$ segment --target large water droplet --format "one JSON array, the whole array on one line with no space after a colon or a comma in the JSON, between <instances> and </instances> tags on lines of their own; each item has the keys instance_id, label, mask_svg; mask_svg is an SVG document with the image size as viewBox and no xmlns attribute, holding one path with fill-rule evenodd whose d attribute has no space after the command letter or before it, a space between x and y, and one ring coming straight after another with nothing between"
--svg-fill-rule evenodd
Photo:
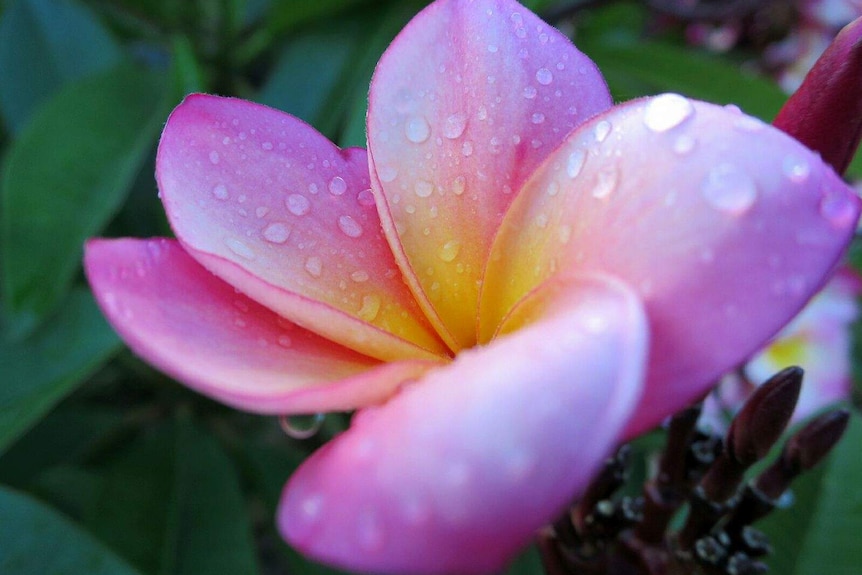
<instances>
[{"instance_id":1,"label":"large water droplet","mask_svg":"<svg viewBox=\"0 0 862 575\"><path fill-rule=\"evenodd\" d=\"M579 175L583 167L586 157L585 153L582 149L578 149L569 154L566 165L566 172L570 178L574 178Z\"/></svg>"},{"instance_id":2,"label":"large water droplet","mask_svg":"<svg viewBox=\"0 0 862 575\"><path fill-rule=\"evenodd\" d=\"M857 215L856 208L849 198L838 192L832 192L826 191L820 201L819 208L821 215L837 228L846 228L854 225Z\"/></svg>"},{"instance_id":3,"label":"large water droplet","mask_svg":"<svg viewBox=\"0 0 862 575\"><path fill-rule=\"evenodd\" d=\"M405 135L409 141L418 144L426 141L430 135L430 127L426 119L421 116L412 116L407 121L405 125Z\"/></svg>"},{"instance_id":4,"label":"large water droplet","mask_svg":"<svg viewBox=\"0 0 862 575\"><path fill-rule=\"evenodd\" d=\"M731 215L741 215L751 208L757 197L757 186L751 177L731 164L724 163L712 168L702 183L701 190L705 199L713 208Z\"/></svg>"},{"instance_id":5,"label":"large water droplet","mask_svg":"<svg viewBox=\"0 0 862 575\"><path fill-rule=\"evenodd\" d=\"M286 199L285 202L288 209L291 213L297 216L302 216L309 212L311 206L309 200L305 197L303 195L294 193L289 195Z\"/></svg>"},{"instance_id":6,"label":"large water droplet","mask_svg":"<svg viewBox=\"0 0 862 575\"><path fill-rule=\"evenodd\" d=\"M445 262L452 262L458 255L462 246L459 241L454 239L448 241L443 244L438 252L438 257Z\"/></svg>"},{"instance_id":7,"label":"large water droplet","mask_svg":"<svg viewBox=\"0 0 862 575\"><path fill-rule=\"evenodd\" d=\"M357 196L357 200L359 204L366 207L370 207L375 205L374 195L370 189L366 189L359 192Z\"/></svg>"},{"instance_id":8,"label":"large water droplet","mask_svg":"<svg viewBox=\"0 0 862 575\"><path fill-rule=\"evenodd\" d=\"M450 139L455 139L461 136L466 129L467 121L467 115L463 113L457 113L449 116L444 125L444 136Z\"/></svg>"},{"instance_id":9,"label":"large water droplet","mask_svg":"<svg viewBox=\"0 0 862 575\"><path fill-rule=\"evenodd\" d=\"M236 255L248 260L254 260L256 256L255 252L249 247L238 239L232 238L227 238L225 241L226 246Z\"/></svg>"},{"instance_id":10,"label":"large water droplet","mask_svg":"<svg viewBox=\"0 0 862 575\"><path fill-rule=\"evenodd\" d=\"M362 305L358 312L358 316L365 321L372 321L377 317L381 305L381 301L379 297L375 295L367 295L362 297Z\"/></svg>"},{"instance_id":11,"label":"large water droplet","mask_svg":"<svg viewBox=\"0 0 862 575\"><path fill-rule=\"evenodd\" d=\"M549 69L545 68L541 68L536 71L535 77L537 82L542 85L549 85L553 80L553 74Z\"/></svg>"},{"instance_id":12,"label":"large water droplet","mask_svg":"<svg viewBox=\"0 0 862 575\"><path fill-rule=\"evenodd\" d=\"M643 121L647 128L656 132L663 132L671 129L679 125L695 113L695 109L691 102L682 96L677 94L663 94L650 100L646 107Z\"/></svg>"},{"instance_id":13,"label":"large water droplet","mask_svg":"<svg viewBox=\"0 0 862 575\"><path fill-rule=\"evenodd\" d=\"M212 193L214 197L220 200L227 200L229 197L229 193L227 187L223 184L218 184L212 189Z\"/></svg>"},{"instance_id":14,"label":"large water droplet","mask_svg":"<svg viewBox=\"0 0 862 575\"><path fill-rule=\"evenodd\" d=\"M286 224L280 222L276 222L267 226L263 231L263 235L266 240L273 243L281 244L287 241L290 234L290 230Z\"/></svg>"},{"instance_id":15,"label":"large water droplet","mask_svg":"<svg viewBox=\"0 0 862 575\"><path fill-rule=\"evenodd\" d=\"M604 141L610 133L611 127L611 123L606 120L602 120L597 123L594 129L594 136L596 141L600 143Z\"/></svg>"},{"instance_id":16,"label":"large water droplet","mask_svg":"<svg viewBox=\"0 0 862 575\"><path fill-rule=\"evenodd\" d=\"M338 220L338 226L343 233L349 237L353 238L357 238L361 236L363 232L361 225L349 215L341 215Z\"/></svg>"},{"instance_id":17,"label":"large water droplet","mask_svg":"<svg viewBox=\"0 0 862 575\"><path fill-rule=\"evenodd\" d=\"M433 183L423 180L417 180L414 189L415 193L418 197L425 198L429 197L432 193L434 189Z\"/></svg>"},{"instance_id":18,"label":"large water droplet","mask_svg":"<svg viewBox=\"0 0 862 575\"><path fill-rule=\"evenodd\" d=\"M318 257L313 256L306 259L304 267L305 269L311 276L316 278L321 276L322 270L322 260Z\"/></svg>"},{"instance_id":19,"label":"large water droplet","mask_svg":"<svg viewBox=\"0 0 862 575\"><path fill-rule=\"evenodd\" d=\"M391 166L380 166L377 170L378 177L380 178L381 182L387 183L391 182L395 180L398 174L398 170Z\"/></svg>"},{"instance_id":20,"label":"large water droplet","mask_svg":"<svg viewBox=\"0 0 862 575\"><path fill-rule=\"evenodd\" d=\"M331 194L338 196L344 194L347 189L347 185L344 179L338 176L334 176L330 181L328 185L328 188Z\"/></svg>"},{"instance_id":21,"label":"large water droplet","mask_svg":"<svg viewBox=\"0 0 862 575\"><path fill-rule=\"evenodd\" d=\"M308 439L312 437L320 430L325 418L325 414L320 413L309 416L301 415L280 416L279 423L283 431L292 438L300 440Z\"/></svg>"},{"instance_id":22,"label":"large water droplet","mask_svg":"<svg viewBox=\"0 0 862 575\"><path fill-rule=\"evenodd\" d=\"M613 167L609 168L606 168L597 173L595 185L592 190L592 196L598 199L605 199L611 195L617 185L619 174L618 170Z\"/></svg>"}]
</instances>

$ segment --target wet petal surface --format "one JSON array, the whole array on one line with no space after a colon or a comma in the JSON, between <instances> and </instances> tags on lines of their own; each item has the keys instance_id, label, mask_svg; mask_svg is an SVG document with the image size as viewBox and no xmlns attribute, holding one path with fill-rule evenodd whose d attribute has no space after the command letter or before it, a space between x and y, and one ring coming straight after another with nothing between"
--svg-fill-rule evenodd
<instances>
[{"instance_id":1,"label":"wet petal surface","mask_svg":"<svg viewBox=\"0 0 862 575\"><path fill-rule=\"evenodd\" d=\"M157 160L157 179L173 229L191 255L216 274L268 308L321 335L378 359L435 358L447 353L404 284L382 232L369 184L366 153L360 149L340 150L312 128L287 114L255 104L235 99L198 95L187 98L171 115L162 137Z\"/></svg>"},{"instance_id":2,"label":"wet petal surface","mask_svg":"<svg viewBox=\"0 0 862 575\"><path fill-rule=\"evenodd\" d=\"M451 365L432 372L402 391L384 406L359 412L348 430L307 460L291 479L283 495L278 522L283 535L298 549L327 562L369 572L485 573L497 570L531 539L535 531L563 509L590 478L591 473L612 448L639 396L647 345L645 318L639 300L621 284L598 278L579 278L544 289L540 301L519 318L517 331L484 347L462 352Z\"/></svg>"},{"instance_id":3,"label":"wet petal surface","mask_svg":"<svg viewBox=\"0 0 862 575\"><path fill-rule=\"evenodd\" d=\"M445 0L432 4L410 22L382 57L375 74L369 96L368 134L375 191L386 204L380 211L383 225L407 278L432 322L453 350L471 346L476 340L477 295L491 240L516 191L542 159L554 149L575 125L610 106L611 100L605 84L594 64L560 33L511 0Z\"/></svg>"},{"instance_id":4,"label":"wet petal surface","mask_svg":"<svg viewBox=\"0 0 862 575\"><path fill-rule=\"evenodd\" d=\"M859 212L859 199L815 154L781 132L735 110L687 100L674 94L627 103L581 127L538 171L512 207L497 238L485 282L482 305L482 338L487 341L514 303L549 276L565 271L599 271L615 275L632 286L646 303L652 338L647 390L629 429L631 433L644 430L704 393L721 374L741 363L791 318L816 291L852 236Z\"/></svg>"},{"instance_id":5,"label":"wet petal surface","mask_svg":"<svg viewBox=\"0 0 862 575\"><path fill-rule=\"evenodd\" d=\"M195 262L174 240L93 240L87 243L85 261L87 275L99 303L112 325L138 355L197 391L238 408L274 414L347 410L384 401L401 383L413 379L436 364L420 360L383 364L322 338L283 319L238 292Z\"/></svg>"}]
</instances>

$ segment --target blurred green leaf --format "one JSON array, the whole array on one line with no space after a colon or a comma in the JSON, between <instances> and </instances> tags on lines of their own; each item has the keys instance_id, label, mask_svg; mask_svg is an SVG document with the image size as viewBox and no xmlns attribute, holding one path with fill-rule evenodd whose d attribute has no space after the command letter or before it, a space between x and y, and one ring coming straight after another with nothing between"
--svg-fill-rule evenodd
<instances>
[{"instance_id":1,"label":"blurred green leaf","mask_svg":"<svg viewBox=\"0 0 862 575\"><path fill-rule=\"evenodd\" d=\"M175 36L171 43L173 83L180 98L184 97L189 94L205 91L207 84L204 73L196 57L191 41L186 36Z\"/></svg>"},{"instance_id":2,"label":"blurred green leaf","mask_svg":"<svg viewBox=\"0 0 862 575\"><path fill-rule=\"evenodd\" d=\"M215 440L189 422L181 421L160 427L155 433L146 435L125 451L115 463L107 468L105 485L99 503L85 522L92 531L144 572L153 575L197 575L204 573L256 574L258 570L248 519L238 480L230 461Z\"/></svg>"},{"instance_id":3,"label":"blurred green leaf","mask_svg":"<svg viewBox=\"0 0 862 575\"><path fill-rule=\"evenodd\" d=\"M16 438L47 412L50 408L90 374L120 347L120 341L106 322L89 293L81 288L72 292L59 314L30 338L21 342L0 342L0 450L0 454Z\"/></svg>"},{"instance_id":4,"label":"blurred green leaf","mask_svg":"<svg viewBox=\"0 0 862 575\"><path fill-rule=\"evenodd\" d=\"M5 11L0 22L0 79L0 113L12 131L18 132L44 100L66 83L107 69L119 63L121 54L118 46L93 13L85 6L71 0L16 0Z\"/></svg>"},{"instance_id":5,"label":"blurred green leaf","mask_svg":"<svg viewBox=\"0 0 862 575\"><path fill-rule=\"evenodd\" d=\"M862 481L862 458L857 454L862 443L862 418L854 411L847 432L830 457L818 468L800 478L793 486L795 502L790 508L777 511L756 526L769 535L775 551L768 561L773 571L785 575L805 575L827 572L831 575L856 575L862 562L862 547L857 543L862 532L862 490L858 489Z\"/></svg>"},{"instance_id":6,"label":"blurred green leaf","mask_svg":"<svg viewBox=\"0 0 862 575\"><path fill-rule=\"evenodd\" d=\"M5 575L31 575L40 574L63 575L136 575L137 572L84 531L47 506L25 495L0 486L0 541L4 542L0 550L0 571Z\"/></svg>"},{"instance_id":7,"label":"blurred green leaf","mask_svg":"<svg viewBox=\"0 0 862 575\"><path fill-rule=\"evenodd\" d=\"M4 303L8 313L9 331L15 339L27 334L56 307L79 268L84 240L97 233L117 211L152 145L163 119L162 81L155 75L130 66L121 66L98 76L70 85L43 106L6 155L1 187L2 198L2 252Z\"/></svg>"},{"instance_id":8,"label":"blurred green leaf","mask_svg":"<svg viewBox=\"0 0 862 575\"><path fill-rule=\"evenodd\" d=\"M285 0L278 2L273 2L266 21L269 31L274 35L280 34L286 31L316 20L326 20L347 9L365 3L372 3L368 0L317 0L313 1L301 0Z\"/></svg>"}]
</instances>

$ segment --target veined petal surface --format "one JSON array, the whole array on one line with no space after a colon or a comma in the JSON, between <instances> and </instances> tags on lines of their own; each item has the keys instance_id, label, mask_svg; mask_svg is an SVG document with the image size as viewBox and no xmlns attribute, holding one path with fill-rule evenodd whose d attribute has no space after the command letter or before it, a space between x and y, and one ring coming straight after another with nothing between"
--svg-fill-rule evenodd
<instances>
[{"instance_id":1,"label":"veined petal surface","mask_svg":"<svg viewBox=\"0 0 862 575\"><path fill-rule=\"evenodd\" d=\"M402 383L417 377L436 363L417 360L382 364L292 324L243 295L199 265L176 241L163 239L145 240L124 239L120 240L92 240L86 245L85 268L96 298L111 323L135 353L197 391L235 407L268 414L303 413L352 409L384 401Z\"/></svg>"},{"instance_id":2,"label":"veined petal surface","mask_svg":"<svg viewBox=\"0 0 862 575\"><path fill-rule=\"evenodd\" d=\"M381 228L370 189L366 152L358 149L340 150L301 120L267 107L235 99L196 95L188 97L172 114L163 133L157 159L157 177L162 198L175 233L191 255L218 276L277 313L325 337L377 359L438 358L447 353L402 280Z\"/></svg>"},{"instance_id":3,"label":"veined petal surface","mask_svg":"<svg viewBox=\"0 0 862 575\"><path fill-rule=\"evenodd\" d=\"M612 105L606 85L595 65L555 29L512 0L444 0L433 3L411 21L382 56L372 81L369 97L368 134L374 189L378 196L383 225L405 275L429 318L453 350L469 347L476 342L477 297L491 241L501 219L524 180L575 126Z\"/></svg>"},{"instance_id":4,"label":"veined petal surface","mask_svg":"<svg viewBox=\"0 0 862 575\"><path fill-rule=\"evenodd\" d=\"M622 284L599 278L578 278L544 294L540 313L523 317L532 322L486 346L461 352L451 364L434 371L402 390L384 406L359 411L349 430L315 453L295 472L284 491L277 524L289 542L312 557L351 569L379 573L486 573L498 570L583 488L602 459L612 450L640 394L648 337L644 312L637 297Z\"/></svg>"},{"instance_id":5,"label":"veined petal surface","mask_svg":"<svg viewBox=\"0 0 862 575\"><path fill-rule=\"evenodd\" d=\"M482 303L482 339L486 342L515 303L546 278L560 272L603 272L616 276L636 289L646 306L651 332L650 362L645 395L629 428L630 435L644 430L700 396L723 373L745 360L801 308L821 285L855 231L860 200L818 156L783 133L732 108L724 108L669 94L624 104L582 126L542 166L520 194L503 223L486 273Z\"/></svg>"}]
</instances>

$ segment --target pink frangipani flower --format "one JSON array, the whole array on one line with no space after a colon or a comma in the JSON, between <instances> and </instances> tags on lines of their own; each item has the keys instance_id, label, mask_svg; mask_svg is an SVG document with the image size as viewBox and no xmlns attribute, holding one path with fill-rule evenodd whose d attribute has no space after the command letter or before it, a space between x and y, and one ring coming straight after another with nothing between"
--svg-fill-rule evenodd
<instances>
[{"instance_id":1,"label":"pink frangipani flower","mask_svg":"<svg viewBox=\"0 0 862 575\"><path fill-rule=\"evenodd\" d=\"M177 240L91 240L86 249L86 273L108 318L137 353L186 384L227 404L268 415L358 409L350 428L307 460L288 481L278 513L278 525L288 541L314 558L352 569L377 572L478 573L499 569L576 495L617 441L652 427L667 415L705 394L714 379L746 358L793 316L825 280L853 233L860 206L857 197L816 154L776 129L734 110L668 94L615 106L595 65L554 29L512 0L438 0L421 12L398 36L379 62L369 91L368 150L340 150L306 124L286 114L242 100L191 95L171 114L159 145L156 179Z\"/></svg>"}]
</instances>

